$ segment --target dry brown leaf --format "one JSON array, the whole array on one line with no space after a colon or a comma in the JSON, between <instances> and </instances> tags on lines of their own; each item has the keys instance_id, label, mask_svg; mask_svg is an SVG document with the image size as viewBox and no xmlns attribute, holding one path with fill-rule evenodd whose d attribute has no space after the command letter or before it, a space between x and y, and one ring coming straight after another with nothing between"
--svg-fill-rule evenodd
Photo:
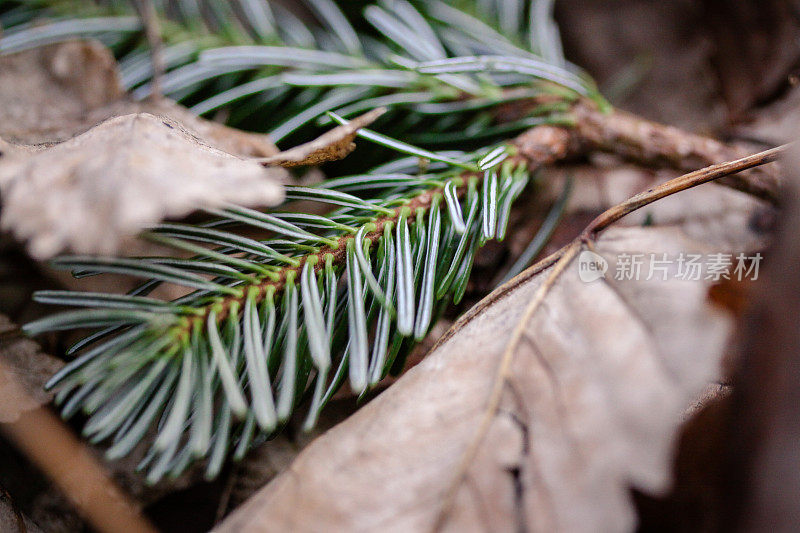
<instances>
[{"instance_id":1,"label":"dry brown leaf","mask_svg":"<svg viewBox=\"0 0 800 533\"><path fill-rule=\"evenodd\" d=\"M181 217L198 208L233 202L250 206L271 206L283 200L281 182L289 179L283 169L261 167L310 165L341 158L352 152L356 130L370 123L383 112L376 109L299 147L280 153L266 135L247 133L199 118L178 104L165 99L136 102L129 99L120 86L116 63L108 50L98 43L73 41L0 57L0 138L0 183L4 206L0 222L19 239L29 241L29 252L42 260L66 249L80 253L105 254L118 253L141 228L164 219ZM246 161L233 156L259 159Z\"/></svg>"},{"instance_id":2,"label":"dry brown leaf","mask_svg":"<svg viewBox=\"0 0 800 533\"><path fill-rule=\"evenodd\" d=\"M63 362L42 352L37 344L16 331L16 328L6 316L0 314L0 423L15 422L21 414L49 403L52 395L44 391L43 387L47 380L63 366Z\"/></svg>"},{"instance_id":3,"label":"dry brown leaf","mask_svg":"<svg viewBox=\"0 0 800 533\"><path fill-rule=\"evenodd\" d=\"M76 133L75 124L82 123L87 113L118 100L125 94L120 84L116 61L105 47L95 42L74 41L50 45L18 53L0 56L0 136L13 143L24 144L37 144L45 142L55 142L71 137Z\"/></svg>"},{"instance_id":4,"label":"dry brown leaf","mask_svg":"<svg viewBox=\"0 0 800 533\"><path fill-rule=\"evenodd\" d=\"M284 170L265 168L253 161L244 160L207 145L176 122L145 113L112 118L83 134L34 154L13 153L3 157L0 167L0 188L3 194L2 225L19 239L28 241L31 254L38 258L46 258L67 248L80 253L115 253L121 238L133 235L142 228L168 217L182 217L201 207L220 206L230 201L251 206L275 205L284 198L280 183Z\"/></svg>"},{"instance_id":5,"label":"dry brown leaf","mask_svg":"<svg viewBox=\"0 0 800 533\"><path fill-rule=\"evenodd\" d=\"M190 110L170 100L163 98L157 100L135 101L124 99L95 110L88 114L83 123L76 125L76 133L81 133L91 127L112 117L135 113L147 113L159 116L164 116L179 123L190 132L200 138L209 145L234 155L242 157L264 157L278 153L277 147L273 144L268 135L248 132L229 127L222 124L204 119L193 114Z\"/></svg>"},{"instance_id":6,"label":"dry brown leaf","mask_svg":"<svg viewBox=\"0 0 800 533\"><path fill-rule=\"evenodd\" d=\"M29 251L40 260L66 249L81 253L115 253L128 246L131 237L143 227L169 217L182 217L197 208L235 202L252 206L272 206L283 199L281 182L289 176L283 169L267 169L238 157L266 157L279 151L266 135L247 133L199 118L178 104L165 99L141 102L130 101L120 85L116 62L109 51L97 42L69 41L0 57L0 138L0 185L3 195L2 225L21 240L29 240Z\"/></svg>"},{"instance_id":7,"label":"dry brown leaf","mask_svg":"<svg viewBox=\"0 0 800 533\"><path fill-rule=\"evenodd\" d=\"M340 160L350 154L355 148L354 140L359 129L367 126L373 122L385 112L385 108L379 108L368 112L354 119L327 132L314 140L266 158L260 160L265 165L277 165L285 167L316 165L326 162Z\"/></svg>"},{"instance_id":8,"label":"dry brown leaf","mask_svg":"<svg viewBox=\"0 0 800 533\"><path fill-rule=\"evenodd\" d=\"M0 137L13 144L31 145L56 143L70 139L113 117L142 112L169 117L214 147L238 156L263 157L278 153L277 149L267 135L245 132L197 117L187 109L167 99L132 101L125 93L121 85L116 61L110 51L100 43L92 41L71 41L0 56Z\"/></svg>"},{"instance_id":9,"label":"dry brown leaf","mask_svg":"<svg viewBox=\"0 0 800 533\"><path fill-rule=\"evenodd\" d=\"M557 282L525 329L526 335L517 349L501 405L459 491L444 529L451 531L619 531L632 529L636 522L628 488L654 492L667 489L673 442L685 408L718 376L719 362L730 327L730 317L706 303L708 281L659 280L582 282L573 263ZM259 492L218 527L218 531L325 530L358 531L428 531L433 526L461 458L472 440L486 407L499 360L522 313L542 283L544 273L496 295L461 320L442 344L394 385L345 422L312 443L286 472ZM744 231L755 204L728 207L737 216L726 221L739 239L732 248L718 248L719 236L712 234L707 242L693 228L692 211L687 208L671 227L617 227L606 232L595 246L614 272L619 254L646 253L642 271L647 274L649 253L676 258L677 254L753 250L761 239ZM723 205L724 196L714 196Z\"/></svg>"}]
</instances>

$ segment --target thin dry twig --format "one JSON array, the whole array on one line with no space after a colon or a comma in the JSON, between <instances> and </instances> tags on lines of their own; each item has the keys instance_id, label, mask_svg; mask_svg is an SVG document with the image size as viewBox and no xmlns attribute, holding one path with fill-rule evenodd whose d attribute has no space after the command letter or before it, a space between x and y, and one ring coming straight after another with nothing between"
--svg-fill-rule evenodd
<instances>
[{"instance_id":1,"label":"thin dry twig","mask_svg":"<svg viewBox=\"0 0 800 533\"><path fill-rule=\"evenodd\" d=\"M158 16L154 5L153 0L140 0L140 12L150 50L153 72L150 98L154 100L159 100L163 98L162 86L161 81L166 69L166 66L163 54L163 44Z\"/></svg>"},{"instance_id":2,"label":"thin dry twig","mask_svg":"<svg viewBox=\"0 0 800 533\"><path fill-rule=\"evenodd\" d=\"M710 166L673 179L634 196L602 213L575 239L567 245L534 265L496 290L451 328L451 332L473 317L482 309L525 281L552 266L552 270L537 291L516 326L501 357L481 423L462 456L455 474L442 499L442 505L433 526L433 532L441 531L453 508L458 491L476 456L500 405L503 391L507 383L514 356L528 324L560 276L584 246L592 243L600 232L628 214L660 199L696 186L774 161L792 145L785 145L739 159ZM443 343L450 335L446 334L436 345Z\"/></svg>"},{"instance_id":3,"label":"thin dry twig","mask_svg":"<svg viewBox=\"0 0 800 533\"><path fill-rule=\"evenodd\" d=\"M593 239L596 234L630 213L642 207L665 197L726 176L775 161L793 145L787 144L736 160L715 165L675 178L655 187L636 195L604 212L591 222L582 235L583 240Z\"/></svg>"}]
</instances>

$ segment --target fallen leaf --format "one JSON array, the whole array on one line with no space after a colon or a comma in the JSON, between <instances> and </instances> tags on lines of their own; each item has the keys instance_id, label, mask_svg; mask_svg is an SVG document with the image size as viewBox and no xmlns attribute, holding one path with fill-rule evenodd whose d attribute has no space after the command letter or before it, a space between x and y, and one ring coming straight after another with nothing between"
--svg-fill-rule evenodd
<instances>
[{"instance_id":1,"label":"fallen leaf","mask_svg":"<svg viewBox=\"0 0 800 533\"><path fill-rule=\"evenodd\" d=\"M76 133L81 133L91 127L112 117L135 113L147 113L159 116L164 116L179 123L186 129L210 145L231 154L242 157L263 157L273 155L279 151L266 134L252 133L229 127L222 124L204 119L195 115L188 109L166 98L154 100L134 101L126 98L92 111L76 129Z\"/></svg>"},{"instance_id":2,"label":"fallen leaf","mask_svg":"<svg viewBox=\"0 0 800 533\"><path fill-rule=\"evenodd\" d=\"M286 167L317 165L325 162L340 160L350 154L355 148L354 140L359 129L365 127L373 122L385 112L385 108L377 108L327 132L314 140L266 158L261 159L262 163L269 166L276 165Z\"/></svg>"},{"instance_id":3,"label":"fallen leaf","mask_svg":"<svg viewBox=\"0 0 800 533\"><path fill-rule=\"evenodd\" d=\"M674 280L678 254L750 251L758 247L762 237L743 230L756 205L752 202L740 208L728 207L737 217L726 220L738 241L720 249L716 233L705 242L694 225L707 216L687 208L664 227L621 227L609 229L596 244L596 250L608 263L608 277L589 283L581 281L575 262L561 276L524 329L523 341L517 345L501 403L458 491L445 531L617 531L634 529L636 521L629 488L658 493L669 486L674 439L684 411L719 374L719 364L731 327L731 316L706 302L709 281ZM464 453L474 439L496 377L498 363L523 312L546 277L547 271L499 290L463 317L427 358L369 404L306 448L292 466L226 519L216 531L290 530L295 531L431 531ZM643 254L640 280L612 280L623 254ZM672 258L668 280L646 279L652 255Z\"/></svg>"},{"instance_id":4,"label":"fallen leaf","mask_svg":"<svg viewBox=\"0 0 800 533\"><path fill-rule=\"evenodd\" d=\"M0 423L15 422L21 414L49 403L52 395L44 391L43 387L47 380L63 366L63 362L42 352L37 344L20 333L7 317L0 315Z\"/></svg>"},{"instance_id":5,"label":"fallen leaf","mask_svg":"<svg viewBox=\"0 0 800 533\"><path fill-rule=\"evenodd\" d=\"M267 135L244 132L197 117L184 107L165 99L137 102L128 98L120 84L117 65L110 51L98 42L72 41L0 56L0 150L0 190L3 194L3 208L0 223L18 239L29 241L29 252L38 259L45 259L64 250L96 254L121 252L141 228L167 217L181 217L198 208L232 202L255 206L272 206L283 199L281 182L289 177L283 169L267 169L239 157L265 157L279 152Z\"/></svg>"},{"instance_id":6,"label":"fallen leaf","mask_svg":"<svg viewBox=\"0 0 800 533\"><path fill-rule=\"evenodd\" d=\"M254 207L272 206L283 200L281 182L290 178L286 170L265 167L311 165L342 158L352 151L357 130L375 120L383 110L372 111L301 146L279 153L267 135L248 133L199 118L185 108L164 98L137 102L123 93L113 55L99 43L75 41L43 47L0 57L0 138L0 182L4 202L0 223L18 239L28 241L30 254L42 260L67 249L79 253L106 254L119 253L140 229L163 219L183 217L198 208L218 206L231 202ZM25 78L23 85L13 82L12 78Z\"/></svg>"},{"instance_id":7,"label":"fallen leaf","mask_svg":"<svg viewBox=\"0 0 800 533\"><path fill-rule=\"evenodd\" d=\"M266 135L241 131L198 117L185 108L167 99L133 101L125 92L121 84L116 61L110 51L97 41L69 41L0 56L0 137L13 144L30 145L59 143L72 138L113 117L135 113L147 113L166 116L179 123L212 146L235 155L264 158L279 151Z\"/></svg>"},{"instance_id":8,"label":"fallen leaf","mask_svg":"<svg viewBox=\"0 0 800 533\"><path fill-rule=\"evenodd\" d=\"M75 134L76 124L81 124L86 114L93 110L115 102L124 96L115 60L105 47L98 42L72 41L37 48L22 52L0 56L0 136L15 144L37 144L45 142L55 142L71 137Z\"/></svg>"},{"instance_id":9,"label":"fallen leaf","mask_svg":"<svg viewBox=\"0 0 800 533\"><path fill-rule=\"evenodd\" d=\"M145 113L139 113L112 118L79 136L36 153L11 152L0 164L0 190L3 194L2 226L11 231L19 240L28 241L31 255L42 260L68 248L79 253L113 253L118 250L121 238L134 235L142 228L168 217L182 217L201 207L220 206L230 202L253 206L265 206L277 204L284 198L280 182L284 170L263 167L254 161L247 161L207 145L176 122Z\"/></svg>"}]
</instances>

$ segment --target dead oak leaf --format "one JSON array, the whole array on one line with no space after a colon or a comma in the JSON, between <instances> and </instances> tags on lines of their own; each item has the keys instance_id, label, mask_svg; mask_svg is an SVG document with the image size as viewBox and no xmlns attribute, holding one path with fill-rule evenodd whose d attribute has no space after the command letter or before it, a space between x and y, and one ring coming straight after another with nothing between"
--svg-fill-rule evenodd
<instances>
[{"instance_id":1,"label":"dead oak leaf","mask_svg":"<svg viewBox=\"0 0 800 533\"><path fill-rule=\"evenodd\" d=\"M267 135L242 131L200 118L184 107L167 99L136 101L127 96L121 84L117 64L111 52L99 42L77 40L54 44L0 56L0 137L13 144L26 145L53 144L70 139L113 117L136 113L147 113L166 116L182 125L210 145L238 156L263 157L275 154L278 150Z\"/></svg>"},{"instance_id":2,"label":"dead oak leaf","mask_svg":"<svg viewBox=\"0 0 800 533\"><path fill-rule=\"evenodd\" d=\"M289 175L280 169L265 169L229 155L262 158L278 151L267 135L248 133L197 117L184 107L165 99L137 103L128 97L121 86L116 61L108 49L94 41L71 41L0 56L0 138L0 190L3 194L2 224L18 238L30 240L32 254L41 260L69 247L75 252L108 253L119 251L140 228L169 216L182 216L197 208L234 199L253 206L273 205L282 199L281 184ZM115 117L145 113L149 116L127 130ZM157 138L171 137L162 147ZM145 136L138 140L133 131Z\"/></svg>"},{"instance_id":3,"label":"dead oak leaf","mask_svg":"<svg viewBox=\"0 0 800 533\"><path fill-rule=\"evenodd\" d=\"M282 200L282 169L265 168L254 161L244 160L207 145L176 122L145 113L112 118L81 135L33 154L14 152L0 160L0 189L3 194L2 226L11 231L18 239L29 241L30 252L37 258L47 258L67 248L79 253L115 253L122 237L134 235L142 228L168 217L182 217L201 207L215 207L230 203L253 206L274 205Z\"/></svg>"},{"instance_id":4,"label":"dead oak leaf","mask_svg":"<svg viewBox=\"0 0 800 533\"><path fill-rule=\"evenodd\" d=\"M687 211L683 221L664 227L619 227L608 230L596 244L596 251L608 265L607 278L587 283L580 279L577 261L566 269L530 320L525 322L523 339L517 346L500 405L457 492L443 529L447 531L630 531L637 523L629 488L655 492L667 489L674 438L684 410L719 373L719 363L731 326L730 317L707 303L708 280L677 280L678 255L720 252L714 234L708 243L694 233ZM525 310L547 276L547 271L499 290L463 318L427 358L369 404L306 448L286 473L280 475L217 527L220 532L274 530L431 531L462 457L475 438L500 361ZM639 280L613 279L624 255L642 254ZM652 258L661 259L664 254L671 259L667 279L647 278ZM761 238L736 230L741 239L728 252L752 250ZM748 214L743 210L737 223L744 225Z\"/></svg>"},{"instance_id":5,"label":"dead oak leaf","mask_svg":"<svg viewBox=\"0 0 800 533\"><path fill-rule=\"evenodd\" d=\"M309 165L342 158L353 150L357 129L371 123L383 110L374 110L303 145L280 154L267 135L244 132L195 116L187 109L167 99L133 101L123 93L113 55L97 42L72 41L0 56L0 138L0 187L4 197L0 223L19 239L28 241L33 256L42 260L66 249L79 253L105 254L118 253L141 228L164 219L184 216L196 209L231 203L260 207L275 205L283 199L280 182L290 178L283 169L266 167Z\"/></svg>"}]
</instances>

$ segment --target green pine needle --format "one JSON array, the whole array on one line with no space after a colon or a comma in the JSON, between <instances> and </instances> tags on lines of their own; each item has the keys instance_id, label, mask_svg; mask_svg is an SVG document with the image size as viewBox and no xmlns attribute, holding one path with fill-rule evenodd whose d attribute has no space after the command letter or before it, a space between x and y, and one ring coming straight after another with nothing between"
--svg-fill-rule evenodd
<instances>
[{"instance_id":1,"label":"green pine needle","mask_svg":"<svg viewBox=\"0 0 800 533\"><path fill-rule=\"evenodd\" d=\"M30 335L60 329L99 328L103 333L81 342L75 358L47 384L57 389L65 417L81 411L88 417L83 433L92 441L110 440L109 457L124 456L152 430L158 433L143 464L150 481L178 474L192 459L207 458L207 475L213 477L229 452L240 456L261 437L272 435L305 402L306 427L311 428L330 397L346 380L359 396L380 381L414 344L428 333L438 307L463 295L475 249L502 231L498 225L528 178L524 163L504 162L505 147L471 157L459 166L428 175L380 174L341 178L310 188L292 188L288 197L319 202L333 208L327 215L271 214L234 206L213 213L220 218L205 226L165 223L153 228L145 237L196 256L177 262L158 257L124 258L63 257L53 263L86 274L125 273L147 278L147 290L119 295L44 290L34 297L41 302L89 308L56 314L23 326ZM165 281L195 289L174 302L162 302L142 295ZM242 237L232 228L243 226L266 231L271 237L261 240ZM210 280L198 275L209 264L224 267ZM337 182L352 192L335 191Z\"/></svg>"},{"instance_id":2,"label":"green pine needle","mask_svg":"<svg viewBox=\"0 0 800 533\"><path fill-rule=\"evenodd\" d=\"M203 115L224 110L229 125L269 132L277 143L310 137L320 129L380 105L390 108L374 127L385 133L361 130L358 135L380 146L351 161L358 174L330 179L314 187L287 187L287 199L318 202L329 207L325 215L278 211L265 213L234 205L208 212L217 219L201 225L165 223L149 229L143 237L194 256L125 258L61 257L53 263L81 277L115 272L146 280L126 296L48 290L36 294L40 302L78 307L24 326L28 333L85 328L95 330L67 351L74 358L48 382L66 418L82 412L87 418L83 434L93 442L107 441L109 458L122 458L145 440L148 451L139 465L149 482L180 475L193 461L205 460L207 478L216 477L227 458L241 459L253 446L279 431L296 411L305 412L304 428L311 428L336 391L346 383L360 396L402 365L415 342L425 337L443 307L464 297L476 250L489 240L505 238L511 206L529 180L528 169L504 142L517 132L541 124L571 124L571 103L586 96L604 104L590 79L565 61L551 16L552 0L465 0L456 7L440 1L377 0L358 16L342 12L333 0L303 0L316 20L307 23L279 5L261 1L158 0L167 70L160 84L165 94ZM150 96L153 70L141 25L126 1L10 0L0 7L0 55L78 37L100 38L119 58L123 83L135 99ZM147 297L163 283L180 285L191 292L170 303ZM268 236L259 240L242 234L256 230ZM440 150L450 144L474 153ZM51 24L36 23L44 15Z\"/></svg>"},{"instance_id":3,"label":"green pine needle","mask_svg":"<svg viewBox=\"0 0 800 533\"><path fill-rule=\"evenodd\" d=\"M231 3L201 0L159 2L165 43L163 55L167 71L161 82L161 91L202 115L223 111L230 126L268 132L277 143L311 137L331 122L326 111L348 118L383 105L390 110L380 121L381 130L427 147L466 144L472 148L502 140L537 123L569 123L567 103L584 96L603 102L591 80L564 60L554 25L549 15L551 0L496 0L459 3L463 11L439 1L379 0L351 21L332 0L303 0L317 21L303 23L289 11L262 0L238 0ZM0 54L79 37L100 38L118 53L124 86L139 100L151 94L153 73L144 33L127 1L36 0L0 11L0 23L6 30L0 46ZM496 115L496 107L533 99L540 98L541 102L520 108L521 116L509 123ZM51 24L30 26L37 16L48 16Z\"/></svg>"}]
</instances>

